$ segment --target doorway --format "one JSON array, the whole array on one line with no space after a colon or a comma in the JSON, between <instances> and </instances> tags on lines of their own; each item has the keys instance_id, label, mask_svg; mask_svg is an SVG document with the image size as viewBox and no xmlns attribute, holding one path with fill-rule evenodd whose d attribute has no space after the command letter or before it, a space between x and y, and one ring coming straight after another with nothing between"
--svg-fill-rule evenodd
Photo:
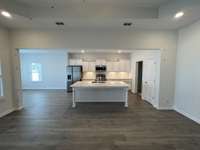
<instances>
[{"instance_id":1,"label":"doorway","mask_svg":"<svg viewBox=\"0 0 200 150\"><path fill-rule=\"evenodd\" d=\"M67 50L61 49L18 49L17 51L18 61L19 61L17 73L19 77L18 79L19 83L18 87L20 87L19 90L20 94L16 93L20 96L20 106L23 107L31 107L31 105L35 104L38 108L40 107L44 107L44 101L47 99L41 99L42 96L46 94L50 94L54 91L59 92L59 91L63 92L64 91L65 92L67 84L66 83L66 68L68 60L67 61L68 57ZM31 94L33 99L27 101L27 97Z\"/></svg>"},{"instance_id":2,"label":"doorway","mask_svg":"<svg viewBox=\"0 0 200 150\"><path fill-rule=\"evenodd\" d=\"M138 61L140 62L136 62L136 91L139 96L141 96L142 92L142 85L143 71L143 61Z\"/></svg>"},{"instance_id":3,"label":"doorway","mask_svg":"<svg viewBox=\"0 0 200 150\"><path fill-rule=\"evenodd\" d=\"M154 107L158 108L159 106L159 97L160 87L159 89L160 81L160 61L161 55L160 50L152 50L147 51L143 50L145 51L137 51L132 54L132 60L133 68L132 72L134 76L133 81L132 91L140 97L141 95L141 99L146 101L153 105ZM141 92L140 90L141 88Z\"/></svg>"}]
</instances>

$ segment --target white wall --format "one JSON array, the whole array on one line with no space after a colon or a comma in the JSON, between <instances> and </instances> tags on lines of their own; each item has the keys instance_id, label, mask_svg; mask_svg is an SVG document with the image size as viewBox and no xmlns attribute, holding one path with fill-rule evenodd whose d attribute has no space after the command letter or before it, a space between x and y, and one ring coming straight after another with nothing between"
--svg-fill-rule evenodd
<instances>
[{"instance_id":1,"label":"white wall","mask_svg":"<svg viewBox=\"0 0 200 150\"><path fill-rule=\"evenodd\" d=\"M178 49L177 56L177 62L176 81L175 102L175 109L180 112L192 119L200 123L200 70L200 21L198 21L198 22L194 24L184 28L179 31Z\"/></svg>"},{"instance_id":2,"label":"white wall","mask_svg":"<svg viewBox=\"0 0 200 150\"><path fill-rule=\"evenodd\" d=\"M126 29L122 30L95 30L85 29L55 30L25 30L16 30L12 31L11 35L12 41L12 45L13 65L18 65L15 48L53 48L92 49L144 49L154 49L162 49L161 57L160 90L160 97L159 106L167 108L165 107L171 108L174 104L173 100L174 100L175 73L176 55L176 51L177 35L176 31L170 30L130 30ZM16 71L14 74L15 81L15 90L16 92L20 85L19 81L19 76ZM18 93L15 92L16 97Z\"/></svg>"},{"instance_id":3,"label":"white wall","mask_svg":"<svg viewBox=\"0 0 200 150\"><path fill-rule=\"evenodd\" d=\"M30 53L20 53L21 66L21 70L22 88L25 89L66 89L66 76L67 56L67 52L52 52L48 51L46 52L42 52L36 53L38 52ZM33 63L40 63L42 66L42 81L40 82L32 82L31 79L31 64Z\"/></svg>"},{"instance_id":4,"label":"white wall","mask_svg":"<svg viewBox=\"0 0 200 150\"><path fill-rule=\"evenodd\" d=\"M2 65L3 78L4 88L4 98L2 99L0 99L0 117L1 117L6 114L14 110L13 106L12 87L11 69L11 62L10 55L11 57L9 43L9 34L7 30L0 26L0 58Z\"/></svg>"}]
</instances>

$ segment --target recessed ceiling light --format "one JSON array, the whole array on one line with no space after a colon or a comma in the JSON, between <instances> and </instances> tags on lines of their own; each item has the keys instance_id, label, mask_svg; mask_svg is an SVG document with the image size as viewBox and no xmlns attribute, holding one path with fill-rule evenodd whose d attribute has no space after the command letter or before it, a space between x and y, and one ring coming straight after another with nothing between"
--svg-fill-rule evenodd
<instances>
[{"instance_id":1,"label":"recessed ceiling light","mask_svg":"<svg viewBox=\"0 0 200 150\"><path fill-rule=\"evenodd\" d=\"M122 51L120 50L118 50L119 55Z\"/></svg>"},{"instance_id":2,"label":"recessed ceiling light","mask_svg":"<svg viewBox=\"0 0 200 150\"><path fill-rule=\"evenodd\" d=\"M56 22L56 25L61 26L65 25L64 24L64 22Z\"/></svg>"},{"instance_id":3,"label":"recessed ceiling light","mask_svg":"<svg viewBox=\"0 0 200 150\"><path fill-rule=\"evenodd\" d=\"M123 26L132 26L132 22L125 22L124 21Z\"/></svg>"},{"instance_id":4,"label":"recessed ceiling light","mask_svg":"<svg viewBox=\"0 0 200 150\"><path fill-rule=\"evenodd\" d=\"M81 53L85 53L85 50L81 50Z\"/></svg>"},{"instance_id":5,"label":"recessed ceiling light","mask_svg":"<svg viewBox=\"0 0 200 150\"><path fill-rule=\"evenodd\" d=\"M7 18L11 18L12 16L9 12L5 11L1 11L1 15L2 15Z\"/></svg>"},{"instance_id":6,"label":"recessed ceiling light","mask_svg":"<svg viewBox=\"0 0 200 150\"><path fill-rule=\"evenodd\" d=\"M184 12L182 11L178 12L174 15L174 18L178 19L179 18L183 17L184 16Z\"/></svg>"}]
</instances>

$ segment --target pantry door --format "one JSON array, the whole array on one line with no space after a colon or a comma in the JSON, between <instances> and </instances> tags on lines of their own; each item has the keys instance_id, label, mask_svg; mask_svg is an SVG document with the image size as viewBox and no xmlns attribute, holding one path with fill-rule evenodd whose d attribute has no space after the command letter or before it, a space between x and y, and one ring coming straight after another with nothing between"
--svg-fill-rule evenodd
<instances>
[{"instance_id":1,"label":"pantry door","mask_svg":"<svg viewBox=\"0 0 200 150\"><path fill-rule=\"evenodd\" d=\"M155 104L156 92L156 64L155 60L144 60L143 65L143 70L142 87L142 99L146 100L147 101L152 104Z\"/></svg>"}]
</instances>

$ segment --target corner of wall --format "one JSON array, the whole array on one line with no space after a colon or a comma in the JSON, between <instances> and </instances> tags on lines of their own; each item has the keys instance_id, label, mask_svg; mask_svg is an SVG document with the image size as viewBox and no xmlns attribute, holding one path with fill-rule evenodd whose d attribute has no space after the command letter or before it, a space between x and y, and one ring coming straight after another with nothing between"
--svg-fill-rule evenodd
<instances>
[{"instance_id":1,"label":"corner of wall","mask_svg":"<svg viewBox=\"0 0 200 150\"><path fill-rule=\"evenodd\" d=\"M180 109L176 106L174 106L174 110L179 113L183 115L184 116L185 116L190 119L194 121L199 124L200 124L200 118L195 117L192 115L186 112L181 109Z\"/></svg>"}]
</instances>

